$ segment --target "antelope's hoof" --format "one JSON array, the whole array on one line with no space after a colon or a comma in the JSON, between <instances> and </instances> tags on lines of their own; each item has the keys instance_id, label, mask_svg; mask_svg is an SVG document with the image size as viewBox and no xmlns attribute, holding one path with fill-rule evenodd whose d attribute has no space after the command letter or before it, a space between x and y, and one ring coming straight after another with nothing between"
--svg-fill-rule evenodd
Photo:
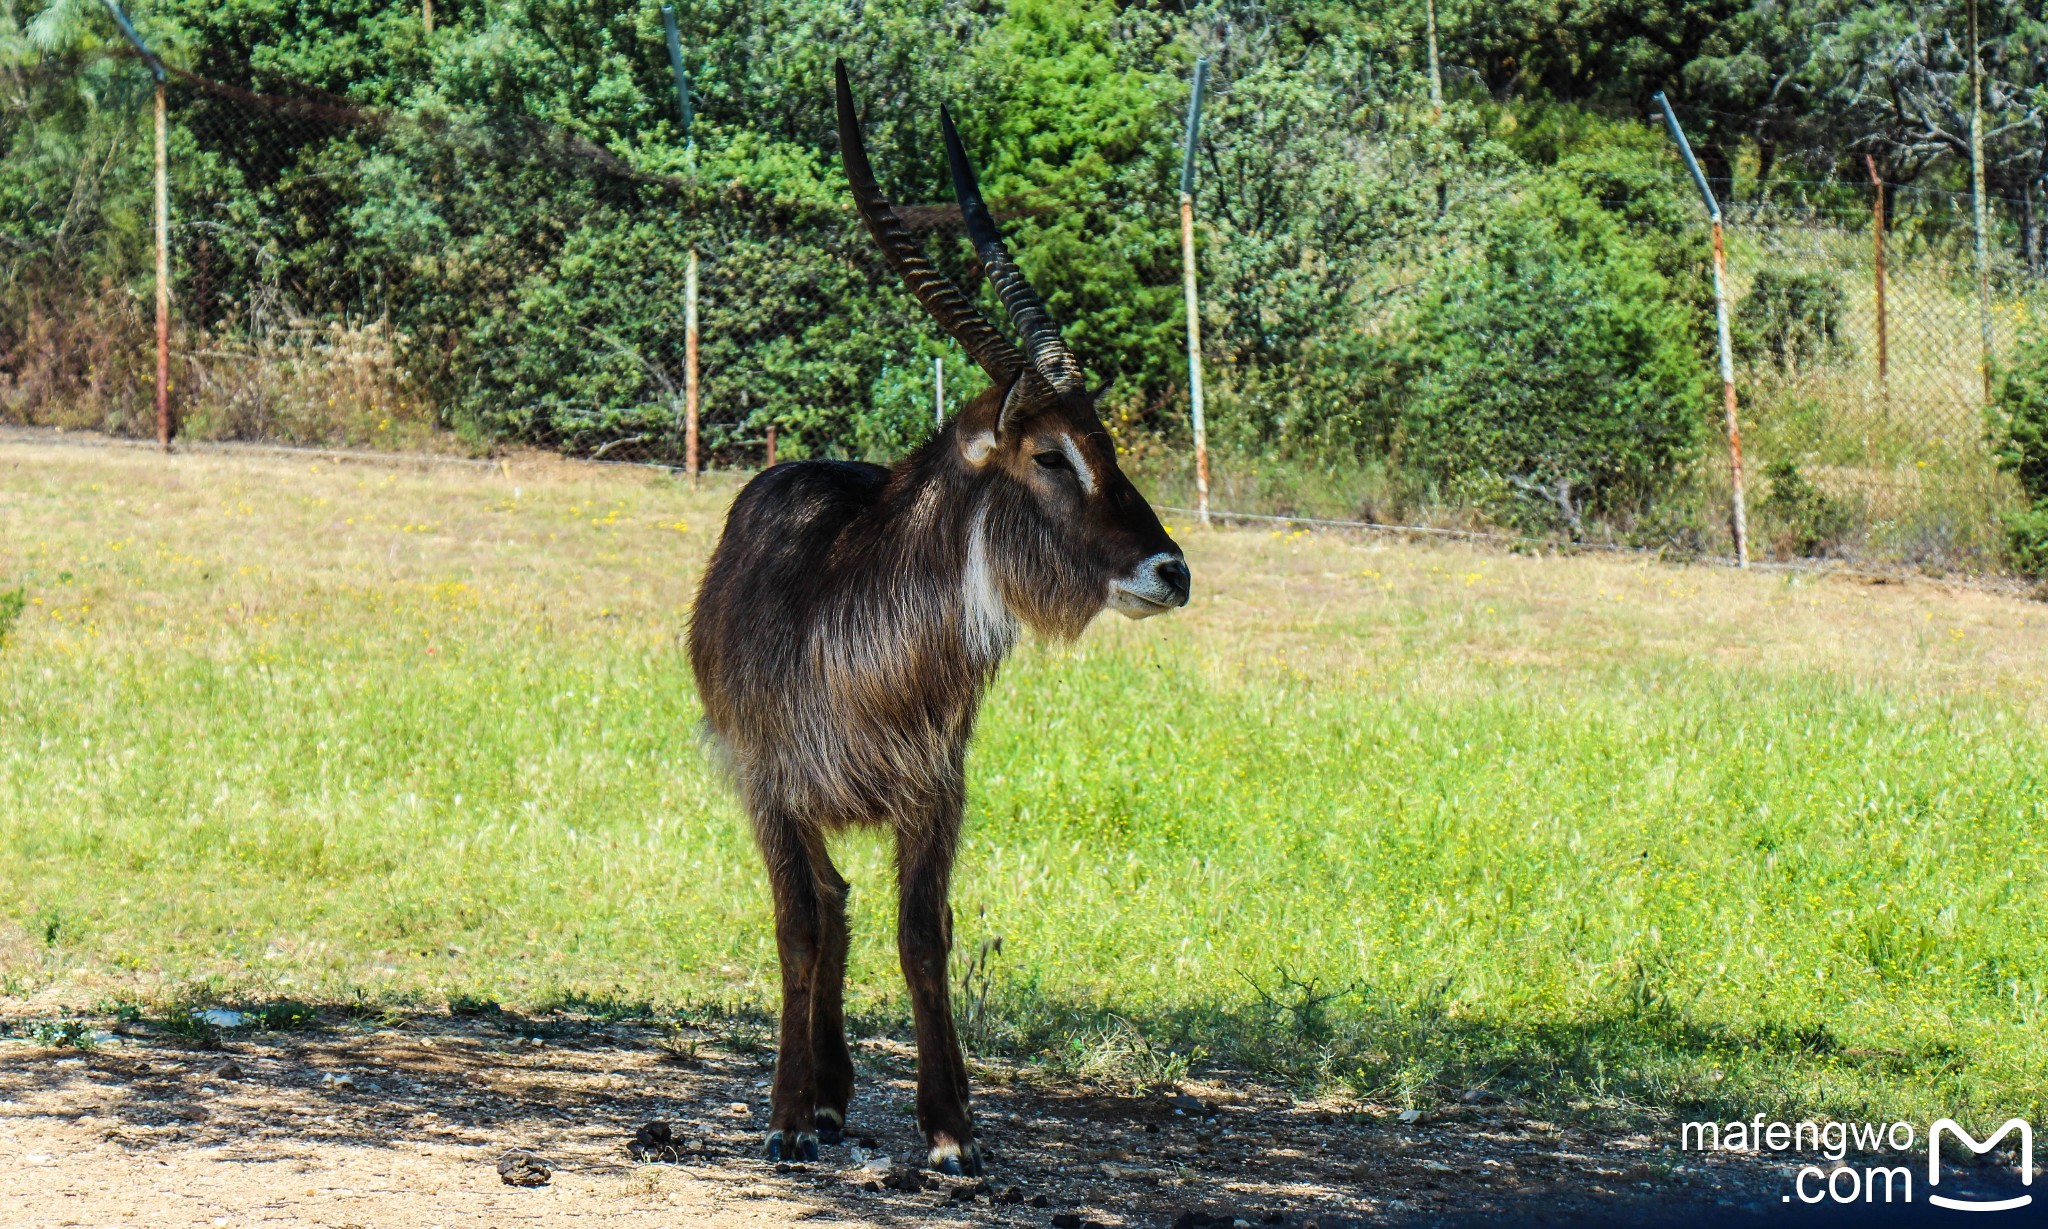
<instances>
[{"instance_id":1,"label":"antelope's hoof","mask_svg":"<svg viewBox=\"0 0 2048 1229\"><path fill-rule=\"evenodd\" d=\"M947 1141L935 1142L931 1148L928 1160L930 1168L948 1176L957 1177L978 1177L984 1173L982 1149L977 1141L970 1140L963 1144Z\"/></svg>"},{"instance_id":2,"label":"antelope's hoof","mask_svg":"<svg viewBox=\"0 0 2048 1229\"><path fill-rule=\"evenodd\" d=\"M819 1156L819 1138L815 1133L775 1131L767 1135L763 1153L765 1160L772 1162L792 1161L803 1162L815 1162Z\"/></svg>"},{"instance_id":3,"label":"antelope's hoof","mask_svg":"<svg viewBox=\"0 0 2048 1229\"><path fill-rule=\"evenodd\" d=\"M843 1118L839 1112L828 1108L818 1108L815 1113L815 1120L818 1142L824 1145L839 1145L843 1139Z\"/></svg>"}]
</instances>

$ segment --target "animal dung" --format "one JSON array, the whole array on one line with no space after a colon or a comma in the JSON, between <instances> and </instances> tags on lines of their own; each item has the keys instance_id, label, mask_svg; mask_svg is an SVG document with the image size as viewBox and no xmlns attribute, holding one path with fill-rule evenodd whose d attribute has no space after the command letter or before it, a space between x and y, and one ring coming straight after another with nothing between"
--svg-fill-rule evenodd
<instances>
[{"instance_id":1,"label":"animal dung","mask_svg":"<svg viewBox=\"0 0 2048 1229\"><path fill-rule=\"evenodd\" d=\"M883 1185L887 1188L906 1192L916 1192L924 1189L925 1181L923 1173L919 1169L908 1167L900 1167L891 1171L883 1181Z\"/></svg>"},{"instance_id":2,"label":"animal dung","mask_svg":"<svg viewBox=\"0 0 2048 1229\"><path fill-rule=\"evenodd\" d=\"M546 1186L551 1181L552 1171L548 1163L536 1153L521 1149L506 1151L499 1159L496 1168L502 1182L508 1185L524 1187Z\"/></svg>"},{"instance_id":3,"label":"animal dung","mask_svg":"<svg viewBox=\"0 0 2048 1229\"><path fill-rule=\"evenodd\" d=\"M685 1147L674 1140L670 1123L656 1120L645 1124L637 1129L633 1138L627 1145L627 1152L634 1160L655 1163L681 1161Z\"/></svg>"}]
</instances>

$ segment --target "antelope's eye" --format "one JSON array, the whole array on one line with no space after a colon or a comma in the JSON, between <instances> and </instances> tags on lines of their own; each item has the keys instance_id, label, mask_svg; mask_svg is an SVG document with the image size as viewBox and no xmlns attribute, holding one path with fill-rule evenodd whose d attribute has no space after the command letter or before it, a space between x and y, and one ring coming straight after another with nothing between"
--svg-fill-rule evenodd
<instances>
[{"instance_id":1,"label":"antelope's eye","mask_svg":"<svg viewBox=\"0 0 2048 1229\"><path fill-rule=\"evenodd\" d=\"M1039 466L1049 470L1072 470L1072 465L1064 451L1050 450L1035 455L1034 459Z\"/></svg>"}]
</instances>

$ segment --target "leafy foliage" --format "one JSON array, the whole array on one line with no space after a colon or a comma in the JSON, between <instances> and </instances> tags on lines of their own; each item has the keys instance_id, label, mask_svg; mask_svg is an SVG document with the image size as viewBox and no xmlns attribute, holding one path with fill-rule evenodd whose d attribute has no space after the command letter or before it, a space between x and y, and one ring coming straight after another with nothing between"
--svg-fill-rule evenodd
<instances>
[{"instance_id":1,"label":"leafy foliage","mask_svg":"<svg viewBox=\"0 0 2048 1229\"><path fill-rule=\"evenodd\" d=\"M1772 461L1764 470L1766 490L1759 509L1780 527L1776 544L1787 553L1806 556L1823 554L1839 544L1849 533L1853 521L1848 509L1805 476L1795 460L1788 457Z\"/></svg>"},{"instance_id":2,"label":"leafy foliage","mask_svg":"<svg viewBox=\"0 0 2048 1229\"><path fill-rule=\"evenodd\" d=\"M1473 252L1443 265L1419 311L1409 384L1399 410L1397 445L1405 459L1444 483L1464 485L1499 502L1515 490L1536 496L1541 507L1574 522L1579 509L1610 510L1641 499L1696 448L1707 398L1693 312L1663 273L1650 243L1626 231L1614 216L1584 196L1573 176L1536 175L1487 219Z\"/></svg>"},{"instance_id":3,"label":"leafy foliage","mask_svg":"<svg viewBox=\"0 0 2048 1229\"><path fill-rule=\"evenodd\" d=\"M1994 456L2001 468L2014 475L2032 506L2007 515L2008 558L2015 570L2026 575L2048 577L2048 333L2036 333L2024 340L2010 357L1989 416Z\"/></svg>"},{"instance_id":4,"label":"leafy foliage","mask_svg":"<svg viewBox=\"0 0 2048 1229\"><path fill-rule=\"evenodd\" d=\"M2048 503L2037 503L2033 507L2009 513L2005 521L2008 538L2008 561L2015 571L2025 576L2048 578Z\"/></svg>"},{"instance_id":5,"label":"leafy foliage","mask_svg":"<svg viewBox=\"0 0 2048 1229\"><path fill-rule=\"evenodd\" d=\"M26 589L18 586L10 590L0 591L0 648L5 646L12 631L26 607Z\"/></svg>"},{"instance_id":6,"label":"leafy foliage","mask_svg":"<svg viewBox=\"0 0 2048 1229\"><path fill-rule=\"evenodd\" d=\"M1738 303L1730 325L1738 354L1747 361L1767 361L1787 373L1820 360L1840 345L1839 328L1845 308L1845 295L1837 279L1829 274L1768 266L1758 269L1750 289Z\"/></svg>"},{"instance_id":7,"label":"leafy foliage","mask_svg":"<svg viewBox=\"0 0 2048 1229\"><path fill-rule=\"evenodd\" d=\"M2009 357L1991 411L1990 431L1996 463L2016 478L2026 496L2033 501L2048 501L2048 332L2038 332L2024 339Z\"/></svg>"},{"instance_id":8,"label":"leafy foliage","mask_svg":"<svg viewBox=\"0 0 2048 1229\"><path fill-rule=\"evenodd\" d=\"M99 1037L89 1021L74 1019L48 1021L36 1021L29 1025L27 1035L36 1044L49 1048L71 1048L81 1050L91 1050L97 1047Z\"/></svg>"},{"instance_id":9,"label":"leafy foliage","mask_svg":"<svg viewBox=\"0 0 2048 1229\"><path fill-rule=\"evenodd\" d=\"M882 269L847 208L826 89L835 57L855 71L884 188L912 207L950 196L933 138L938 103L953 107L1021 263L1105 392L1106 415L1126 441L1184 431L1176 174L1188 69L1199 53L1214 67L1197 167L1197 240L1214 434L1222 447L1375 468L1404 492L1460 492L1535 523L1640 504L1693 450L1707 297L1699 217L1662 135L1639 121L1650 90L1670 90L1718 181L1743 157L1765 191L1777 167L1834 175L1846 150L1877 152L1891 181L1956 179L1954 0L1660 1L1628 11L1525 0L1438 3L1447 102L1431 105L1419 3L1214 0L1170 11L1100 0L706 2L680 12L698 119L681 132L656 0L537 0L442 4L430 34L413 8L358 0L155 0L135 16L169 62L231 89L171 88L178 327L249 348L374 325L397 370L328 425L351 442L395 419L621 457L676 458L684 376L683 284L694 249L702 278L704 435L715 457L752 456L772 426L785 456L901 453L928 429L931 361L943 359L955 407L980 379ZM0 12L0 147L13 174L0 183L0 414L52 422L89 400L93 425L142 430L151 401L147 81L87 0L18 0ZM1984 0L1994 188L2018 196L2042 183L2041 20L2020 0ZM1819 277L1763 272L1737 316L1749 353L1787 369L1828 356L1842 292ZM955 229L910 209L936 262L987 300ZM194 405L196 419L224 430L263 420L258 408ZM2048 260L2038 207L2001 238Z\"/></svg>"}]
</instances>

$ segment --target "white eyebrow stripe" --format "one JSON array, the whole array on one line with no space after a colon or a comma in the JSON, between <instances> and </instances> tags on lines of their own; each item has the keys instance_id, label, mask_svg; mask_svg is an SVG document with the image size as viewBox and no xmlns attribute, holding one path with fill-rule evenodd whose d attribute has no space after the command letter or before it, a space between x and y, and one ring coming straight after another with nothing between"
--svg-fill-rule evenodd
<instances>
[{"instance_id":1,"label":"white eyebrow stripe","mask_svg":"<svg viewBox=\"0 0 2048 1229\"><path fill-rule=\"evenodd\" d=\"M1084 493L1091 494L1096 490L1097 483L1095 473L1071 436L1063 434L1059 438L1061 449L1068 458L1083 488Z\"/></svg>"}]
</instances>

